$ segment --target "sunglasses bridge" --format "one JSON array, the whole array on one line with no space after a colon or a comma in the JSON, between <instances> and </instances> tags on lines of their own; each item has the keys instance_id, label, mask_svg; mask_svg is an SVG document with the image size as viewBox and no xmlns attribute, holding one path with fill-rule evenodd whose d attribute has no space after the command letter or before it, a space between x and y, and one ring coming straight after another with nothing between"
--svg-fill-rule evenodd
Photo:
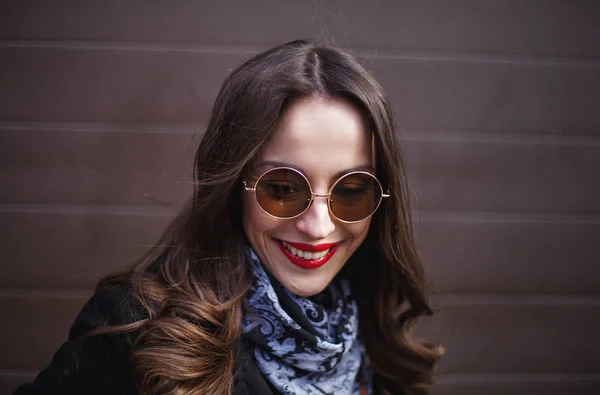
<instances>
[{"instance_id":1,"label":"sunglasses bridge","mask_svg":"<svg viewBox=\"0 0 600 395\"><path fill-rule=\"evenodd\" d=\"M332 193L322 194L315 193L311 191L311 198L310 200L314 199L316 197L320 197L327 198L329 200Z\"/></svg>"}]
</instances>

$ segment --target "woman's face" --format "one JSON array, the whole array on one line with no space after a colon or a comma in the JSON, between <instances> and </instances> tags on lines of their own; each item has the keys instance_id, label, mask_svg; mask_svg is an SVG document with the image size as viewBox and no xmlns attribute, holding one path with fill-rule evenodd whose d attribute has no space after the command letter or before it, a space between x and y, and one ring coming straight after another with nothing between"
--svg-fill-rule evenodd
<instances>
[{"instance_id":1,"label":"woman's face","mask_svg":"<svg viewBox=\"0 0 600 395\"><path fill-rule=\"evenodd\" d=\"M269 216L260 208L252 192L243 191L243 225L247 238L269 272L290 291L301 296L311 296L323 290L342 268L366 237L370 223L370 218L351 224L340 222L329 211L327 198L315 197L308 210L294 219L280 219ZM275 167L291 167L305 174L315 194L326 194L339 175L354 170L363 170L372 172L370 135L365 128L360 112L345 100L329 100L317 98L304 98L295 102L283 115L272 138L263 148L256 167L253 172L254 180L266 171ZM321 250L332 244L324 257L330 257L317 265L304 264L302 256L307 257L302 251Z\"/></svg>"}]
</instances>

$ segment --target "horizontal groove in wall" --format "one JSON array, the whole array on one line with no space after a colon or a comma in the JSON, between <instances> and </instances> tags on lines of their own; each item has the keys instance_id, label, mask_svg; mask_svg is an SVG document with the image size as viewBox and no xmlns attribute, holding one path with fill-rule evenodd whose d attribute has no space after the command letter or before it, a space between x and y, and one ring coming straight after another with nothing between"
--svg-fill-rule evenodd
<instances>
[{"instance_id":1,"label":"horizontal groove in wall","mask_svg":"<svg viewBox=\"0 0 600 395\"><path fill-rule=\"evenodd\" d=\"M160 217L167 216L173 216L177 214L179 208L168 204L144 205L103 204L69 204L25 203L4 203L0 205L0 213L6 212L10 213L19 212L48 213L53 214L76 215L86 215L88 214L138 216L156 216Z\"/></svg>"},{"instance_id":2,"label":"horizontal groove in wall","mask_svg":"<svg viewBox=\"0 0 600 395\"><path fill-rule=\"evenodd\" d=\"M600 294L596 295L576 295L520 294L478 294L476 293L464 294L441 293L433 295L434 303L439 307L494 305L515 306L600 306ZM93 289L21 289L7 288L5 289L0 289L0 298L46 298L69 299L87 299L92 293Z\"/></svg>"},{"instance_id":3,"label":"horizontal groove in wall","mask_svg":"<svg viewBox=\"0 0 600 395\"><path fill-rule=\"evenodd\" d=\"M437 375L435 380L437 384L452 383L481 382L553 382L576 381L600 381L600 373L562 373L558 372L546 373L529 373L525 372L503 373L496 373L491 372L487 373L450 373Z\"/></svg>"},{"instance_id":4,"label":"horizontal groove in wall","mask_svg":"<svg viewBox=\"0 0 600 395\"><path fill-rule=\"evenodd\" d=\"M58 40L0 40L0 48L52 48L63 49L86 50L148 51L159 52L178 52L199 53L232 54L256 54L269 48L272 46L228 44L228 45L197 43L178 43L131 41L114 41Z\"/></svg>"},{"instance_id":5,"label":"horizontal groove in wall","mask_svg":"<svg viewBox=\"0 0 600 395\"><path fill-rule=\"evenodd\" d=\"M401 128L399 132L401 140L415 141L434 142L467 143L500 144L539 145L567 145L600 146L600 136L571 134L571 135L544 134L537 132L514 130L492 131L470 131L448 130L431 130L403 129Z\"/></svg>"},{"instance_id":6,"label":"horizontal groove in wall","mask_svg":"<svg viewBox=\"0 0 600 395\"><path fill-rule=\"evenodd\" d=\"M600 215L594 214L541 213L498 212L484 211L458 211L436 210L420 210L412 212L415 222L428 223L534 223L600 224ZM104 204L75 204L63 203L59 204L49 203L0 203L0 213L28 212L73 215L99 214L104 215L160 216L173 216L179 212L180 207L167 204L146 205Z\"/></svg>"},{"instance_id":7,"label":"horizontal groove in wall","mask_svg":"<svg viewBox=\"0 0 600 395\"><path fill-rule=\"evenodd\" d=\"M178 134L191 135L203 132L204 125L185 123L160 124L152 123L99 123L60 122L26 122L0 121L0 131L46 132L69 132L92 133L119 133L154 134Z\"/></svg>"},{"instance_id":8,"label":"horizontal groove in wall","mask_svg":"<svg viewBox=\"0 0 600 395\"><path fill-rule=\"evenodd\" d=\"M433 50L404 50L361 48L355 48L356 53L361 56L372 59L387 59L450 62L479 63L498 63L532 65L566 66L583 67L600 67L600 59L592 58L584 58L549 56L539 55L524 55L482 52L435 51Z\"/></svg>"},{"instance_id":9,"label":"horizontal groove in wall","mask_svg":"<svg viewBox=\"0 0 600 395\"><path fill-rule=\"evenodd\" d=\"M488 63L498 63L569 66L582 67L600 67L600 59L536 55L525 55L479 52L438 51L434 50L414 50L367 48L354 47L353 51L360 57L375 59L388 59L445 62ZM0 40L0 48L54 48L80 50L102 50L135 51L215 53L238 54L256 54L269 48L272 46L231 44L225 45L195 43L124 41L48 40Z\"/></svg>"},{"instance_id":10,"label":"horizontal groove in wall","mask_svg":"<svg viewBox=\"0 0 600 395\"><path fill-rule=\"evenodd\" d=\"M504 144L534 144L557 145L600 145L600 136L581 134L546 134L542 131L510 129L502 130L491 130L409 129L400 127L398 134L401 140L441 142L458 142ZM166 124L148 123L114 123L90 122L86 123L78 122L52 122L0 121L0 131L12 132L16 131L31 132L69 132L92 133L122 133L145 134L175 134L192 135L204 133L205 124L179 123Z\"/></svg>"},{"instance_id":11,"label":"horizontal groove in wall","mask_svg":"<svg viewBox=\"0 0 600 395\"><path fill-rule=\"evenodd\" d=\"M69 299L88 299L93 292L93 289L11 289L0 289L0 298L46 298Z\"/></svg>"},{"instance_id":12,"label":"horizontal groove in wall","mask_svg":"<svg viewBox=\"0 0 600 395\"><path fill-rule=\"evenodd\" d=\"M464 294L442 293L433 295L434 301L440 306L471 306L486 305L531 306L600 306L600 288L598 295L582 295L552 294L483 294L474 293Z\"/></svg>"},{"instance_id":13,"label":"horizontal groove in wall","mask_svg":"<svg viewBox=\"0 0 600 395\"><path fill-rule=\"evenodd\" d=\"M22 377L27 378L32 376L36 376L39 372L39 370L27 370L5 369L0 369L0 377Z\"/></svg>"},{"instance_id":14,"label":"horizontal groove in wall","mask_svg":"<svg viewBox=\"0 0 600 395\"><path fill-rule=\"evenodd\" d=\"M536 223L554 223L587 224L600 224L600 215L590 214L541 213L500 212L484 211L457 211L435 210L421 210L413 212L415 222L432 223Z\"/></svg>"}]
</instances>

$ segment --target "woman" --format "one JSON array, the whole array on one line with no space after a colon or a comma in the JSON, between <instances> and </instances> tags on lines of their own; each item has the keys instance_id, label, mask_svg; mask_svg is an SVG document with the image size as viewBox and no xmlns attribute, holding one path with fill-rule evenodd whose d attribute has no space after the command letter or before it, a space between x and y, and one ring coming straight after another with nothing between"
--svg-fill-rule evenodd
<instances>
[{"instance_id":1,"label":"woman","mask_svg":"<svg viewBox=\"0 0 600 395\"><path fill-rule=\"evenodd\" d=\"M294 41L254 56L227 77L216 99L209 124L196 154L194 195L154 248L129 271L104 279L71 328L69 339L33 384L22 386L15 394L135 393L152 394L319 394L426 393L442 349L412 340L408 328L417 316L432 313L426 299L422 267L413 241L406 181L390 109L377 83L349 53L335 47Z\"/></svg>"}]
</instances>

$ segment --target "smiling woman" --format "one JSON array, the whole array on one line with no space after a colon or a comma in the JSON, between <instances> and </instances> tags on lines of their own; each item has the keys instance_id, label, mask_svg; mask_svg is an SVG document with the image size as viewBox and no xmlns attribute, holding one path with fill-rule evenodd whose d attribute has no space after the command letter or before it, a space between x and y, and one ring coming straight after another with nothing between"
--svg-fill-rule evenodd
<instances>
[{"instance_id":1,"label":"smiling woman","mask_svg":"<svg viewBox=\"0 0 600 395\"><path fill-rule=\"evenodd\" d=\"M227 76L216 99L209 125L196 154L194 195L152 250L131 269L105 278L73 324L69 340L60 348L50 366L31 384L21 386L15 394L337 394L427 394L435 364L442 354L441 348L413 341L410 334L411 323L420 315L429 314L423 269L414 244L405 176L390 109L378 84L349 53L336 47L295 41L258 54Z\"/></svg>"},{"instance_id":2,"label":"smiling woman","mask_svg":"<svg viewBox=\"0 0 600 395\"><path fill-rule=\"evenodd\" d=\"M363 206L362 199L372 203L373 183L378 181L372 176L358 176L355 169L371 169L371 139L360 113L354 106L344 99L316 97L297 99L283 114L273 136L261 150L257 164L249 173L266 171L257 183L256 199L250 194L243 194L243 223L246 236L267 270L286 288L293 293L302 296L311 296L320 292L330 283L365 239L371 222L372 209L358 220L348 224L344 218L336 218L335 212L347 213L336 209L347 200L353 200L353 207L356 211ZM345 197L343 193L353 182L361 194L354 197ZM285 164L285 167L273 168L273 163ZM282 210L288 207L291 211L287 213Z\"/></svg>"}]
</instances>

